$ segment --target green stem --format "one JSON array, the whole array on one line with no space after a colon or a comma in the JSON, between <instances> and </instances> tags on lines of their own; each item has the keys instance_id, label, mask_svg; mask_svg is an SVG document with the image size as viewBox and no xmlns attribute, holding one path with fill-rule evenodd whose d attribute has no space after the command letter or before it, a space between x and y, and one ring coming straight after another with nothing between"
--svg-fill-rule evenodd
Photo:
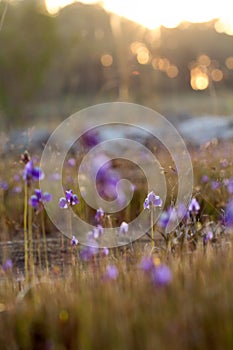
<instances>
[{"instance_id":1,"label":"green stem","mask_svg":"<svg viewBox=\"0 0 233 350\"><path fill-rule=\"evenodd\" d=\"M24 253L25 271L25 275L26 285L28 282L28 241L27 228L27 224L28 206L28 186L26 181L25 180L24 187Z\"/></svg>"},{"instance_id":2,"label":"green stem","mask_svg":"<svg viewBox=\"0 0 233 350\"><path fill-rule=\"evenodd\" d=\"M33 207L29 206L28 217L28 230L29 244L30 262L30 266L32 273L32 282L34 282L35 276L35 269L33 255L33 245L32 228L32 208Z\"/></svg>"},{"instance_id":3,"label":"green stem","mask_svg":"<svg viewBox=\"0 0 233 350\"><path fill-rule=\"evenodd\" d=\"M41 214L41 224L43 240L44 249L45 259L46 269L46 273L49 274L49 266L48 262L47 245L46 238L45 225L44 216L44 212L42 209Z\"/></svg>"},{"instance_id":4,"label":"green stem","mask_svg":"<svg viewBox=\"0 0 233 350\"><path fill-rule=\"evenodd\" d=\"M151 213L151 230L152 246L152 252L155 246L154 237L154 208L152 204Z\"/></svg>"}]
</instances>

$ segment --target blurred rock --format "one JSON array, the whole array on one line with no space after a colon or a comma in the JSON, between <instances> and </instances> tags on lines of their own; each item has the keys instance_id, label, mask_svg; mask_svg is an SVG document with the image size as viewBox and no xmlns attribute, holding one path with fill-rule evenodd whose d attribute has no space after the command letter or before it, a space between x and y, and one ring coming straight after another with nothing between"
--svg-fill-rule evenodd
<instances>
[{"instance_id":1,"label":"blurred rock","mask_svg":"<svg viewBox=\"0 0 233 350\"><path fill-rule=\"evenodd\" d=\"M221 140L225 140L233 138L233 117L223 116L204 116L202 117L194 117L184 121L182 121L176 125L177 130L178 130L183 138L187 141L195 145L199 145L205 143L210 140L215 138Z\"/></svg>"}]
</instances>

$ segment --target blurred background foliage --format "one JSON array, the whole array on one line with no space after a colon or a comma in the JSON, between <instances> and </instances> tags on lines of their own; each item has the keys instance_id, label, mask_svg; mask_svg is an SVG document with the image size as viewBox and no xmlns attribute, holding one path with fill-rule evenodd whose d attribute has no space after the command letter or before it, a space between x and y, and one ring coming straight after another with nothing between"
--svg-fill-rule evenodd
<instances>
[{"instance_id":1,"label":"blurred background foliage","mask_svg":"<svg viewBox=\"0 0 233 350\"><path fill-rule=\"evenodd\" d=\"M150 30L128 20L107 12L99 5L91 5L76 3L64 8L55 16L48 15L44 0L20 0L7 2L0 1L0 19L7 9L0 33L0 126L2 131L21 126L27 126L36 123L52 123L56 120L64 118L81 108L101 102L121 100L135 102L154 107L159 104L160 99L165 98L168 104L161 105L161 112L169 111L168 105L174 96L185 96L186 100L191 96L209 96L213 100L222 95L229 97L228 102L222 106L221 113L232 114L233 104L230 90L233 86L233 36L221 33L217 25L217 19L206 23L183 23L173 29L162 27L155 30Z\"/></svg>"}]
</instances>

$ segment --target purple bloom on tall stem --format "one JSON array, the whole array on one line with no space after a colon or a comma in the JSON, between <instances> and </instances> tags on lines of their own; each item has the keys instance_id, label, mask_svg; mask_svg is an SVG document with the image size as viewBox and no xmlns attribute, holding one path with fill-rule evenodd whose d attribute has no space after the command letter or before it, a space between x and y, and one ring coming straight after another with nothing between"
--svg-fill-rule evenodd
<instances>
[{"instance_id":1,"label":"purple bloom on tall stem","mask_svg":"<svg viewBox=\"0 0 233 350\"><path fill-rule=\"evenodd\" d=\"M152 271L152 276L151 274L152 280L152 282L156 284L157 286L161 287L169 285L172 280L172 273L170 269L167 265L163 264L160 265L157 266L156 265Z\"/></svg>"},{"instance_id":2,"label":"purple bloom on tall stem","mask_svg":"<svg viewBox=\"0 0 233 350\"><path fill-rule=\"evenodd\" d=\"M209 177L207 175L203 175L201 179L202 184L203 183L207 183L209 181Z\"/></svg>"},{"instance_id":3,"label":"purple bloom on tall stem","mask_svg":"<svg viewBox=\"0 0 233 350\"><path fill-rule=\"evenodd\" d=\"M73 235L71 241L71 246L77 246L79 242L77 238Z\"/></svg>"},{"instance_id":4,"label":"purple bloom on tall stem","mask_svg":"<svg viewBox=\"0 0 233 350\"><path fill-rule=\"evenodd\" d=\"M114 265L109 265L106 267L106 271L103 277L104 277L104 280L116 280L118 276L119 273L117 267Z\"/></svg>"},{"instance_id":5,"label":"purple bloom on tall stem","mask_svg":"<svg viewBox=\"0 0 233 350\"><path fill-rule=\"evenodd\" d=\"M46 192L43 193L40 189L35 189L34 192L34 194L30 197L29 202L30 205L34 208L40 209L40 211L43 207L43 203L48 202L50 202L52 198L52 195L50 193Z\"/></svg>"},{"instance_id":6,"label":"purple bloom on tall stem","mask_svg":"<svg viewBox=\"0 0 233 350\"><path fill-rule=\"evenodd\" d=\"M101 222L101 221L104 216L104 212L102 208L100 208L96 210L95 219L98 223Z\"/></svg>"},{"instance_id":7,"label":"purple bloom on tall stem","mask_svg":"<svg viewBox=\"0 0 233 350\"><path fill-rule=\"evenodd\" d=\"M204 236L203 239L203 243L206 244L213 239L214 236L212 231L209 230Z\"/></svg>"},{"instance_id":8,"label":"purple bloom on tall stem","mask_svg":"<svg viewBox=\"0 0 233 350\"><path fill-rule=\"evenodd\" d=\"M144 209L151 209L152 206L156 207L160 207L162 206L162 202L161 198L152 191L147 195L147 196L144 202Z\"/></svg>"},{"instance_id":9,"label":"purple bloom on tall stem","mask_svg":"<svg viewBox=\"0 0 233 350\"><path fill-rule=\"evenodd\" d=\"M144 256L141 260L140 264L139 265L139 266L142 270L146 272L150 272L153 268L154 267L154 263L152 258L148 256Z\"/></svg>"},{"instance_id":10,"label":"purple bloom on tall stem","mask_svg":"<svg viewBox=\"0 0 233 350\"><path fill-rule=\"evenodd\" d=\"M106 247L104 247L102 251L102 255L105 256L109 255L109 249Z\"/></svg>"},{"instance_id":11,"label":"purple bloom on tall stem","mask_svg":"<svg viewBox=\"0 0 233 350\"><path fill-rule=\"evenodd\" d=\"M76 161L75 158L70 158L67 160L67 164L71 167L74 167L76 165Z\"/></svg>"},{"instance_id":12,"label":"purple bloom on tall stem","mask_svg":"<svg viewBox=\"0 0 233 350\"><path fill-rule=\"evenodd\" d=\"M24 168L23 175L23 180L29 184L31 180L36 181L41 180L44 178L44 174L42 170L38 167L35 167L33 162L32 161L28 161L25 166Z\"/></svg>"},{"instance_id":13,"label":"purple bloom on tall stem","mask_svg":"<svg viewBox=\"0 0 233 350\"><path fill-rule=\"evenodd\" d=\"M6 191L7 189L8 191L8 184L4 181L0 181L0 188Z\"/></svg>"},{"instance_id":14,"label":"purple bloom on tall stem","mask_svg":"<svg viewBox=\"0 0 233 350\"><path fill-rule=\"evenodd\" d=\"M75 193L74 195L72 190L67 190L65 193L65 197L61 197L59 201L59 204L60 208L65 209L71 206L78 204L79 202L78 198L76 194Z\"/></svg>"},{"instance_id":15,"label":"purple bloom on tall stem","mask_svg":"<svg viewBox=\"0 0 233 350\"><path fill-rule=\"evenodd\" d=\"M231 200L227 205L225 211L225 215L224 220L225 224L227 227L231 227L232 229L233 225L233 200Z\"/></svg>"},{"instance_id":16,"label":"purple bloom on tall stem","mask_svg":"<svg viewBox=\"0 0 233 350\"><path fill-rule=\"evenodd\" d=\"M214 179L211 183L211 188L214 190L218 189L220 186L221 185L219 181L216 181Z\"/></svg>"},{"instance_id":17,"label":"purple bloom on tall stem","mask_svg":"<svg viewBox=\"0 0 233 350\"><path fill-rule=\"evenodd\" d=\"M127 223L124 221L123 221L120 226L119 230L119 234L122 235L126 234L128 231L128 223Z\"/></svg>"},{"instance_id":18,"label":"purple bloom on tall stem","mask_svg":"<svg viewBox=\"0 0 233 350\"><path fill-rule=\"evenodd\" d=\"M228 193L233 194L233 178L229 179L227 186Z\"/></svg>"},{"instance_id":19,"label":"purple bloom on tall stem","mask_svg":"<svg viewBox=\"0 0 233 350\"><path fill-rule=\"evenodd\" d=\"M198 213L200 209L200 206L197 200L195 199L197 198L192 198L192 199L189 205L188 210L189 212Z\"/></svg>"},{"instance_id":20,"label":"purple bloom on tall stem","mask_svg":"<svg viewBox=\"0 0 233 350\"><path fill-rule=\"evenodd\" d=\"M3 265L2 264L2 268L5 272L11 270L13 267L13 263L11 259L7 259Z\"/></svg>"}]
</instances>

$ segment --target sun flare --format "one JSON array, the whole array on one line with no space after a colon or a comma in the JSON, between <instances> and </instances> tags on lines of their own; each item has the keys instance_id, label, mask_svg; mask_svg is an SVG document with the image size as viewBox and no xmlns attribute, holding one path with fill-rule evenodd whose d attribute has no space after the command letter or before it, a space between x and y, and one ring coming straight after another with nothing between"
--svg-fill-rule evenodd
<instances>
[{"instance_id":1,"label":"sun flare","mask_svg":"<svg viewBox=\"0 0 233 350\"><path fill-rule=\"evenodd\" d=\"M182 0L164 0L158 3L158 2L150 0L146 0L135 2L135 0L104 0L100 1L96 0L82 0L83 3L100 3L106 10L117 14L139 23L144 26L150 29L154 29L162 25L169 28L177 27L182 21L197 22L205 22L214 19L219 19L216 25L216 30L219 32L225 32L228 34L233 35L233 18L231 14L231 0L222 0L219 7L219 3L211 0L196 0L191 6ZM57 12L61 8L75 1L73 0L46 0L48 11L53 14Z\"/></svg>"}]
</instances>

